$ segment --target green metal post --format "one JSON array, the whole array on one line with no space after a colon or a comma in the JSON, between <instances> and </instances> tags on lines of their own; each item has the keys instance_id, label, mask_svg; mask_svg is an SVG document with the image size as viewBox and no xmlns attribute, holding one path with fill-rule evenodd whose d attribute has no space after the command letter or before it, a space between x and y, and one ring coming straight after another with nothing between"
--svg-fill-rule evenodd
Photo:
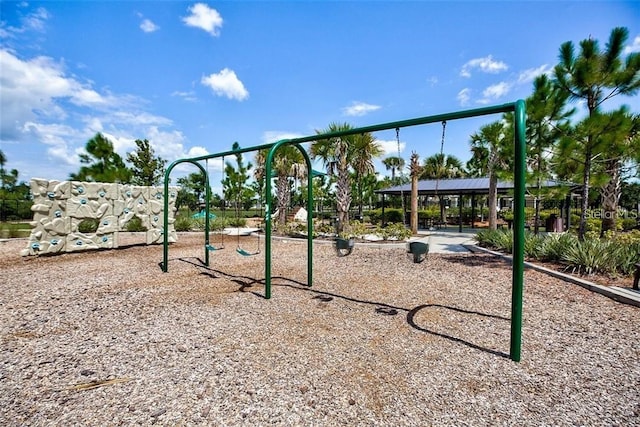
<instances>
[{"instance_id":1,"label":"green metal post","mask_svg":"<svg viewBox=\"0 0 640 427\"><path fill-rule=\"evenodd\" d=\"M515 133L514 198L514 230L512 277L512 303L511 322L510 355L511 360L519 362L521 357L522 323L524 279L524 241L525 237L524 226L525 220L524 216L526 181L525 183L526 159L526 109L524 101L520 100L515 103Z\"/></svg>"},{"instance_id":2,"label":"green metal post","mask_svg":"<svg viewBox=\"0 0 640 427\"><path fill-rule=\"evenodd\" d=\"M168 189L169 175L174 166L183 162L189 162L195 164L204 172L198 161L212 158L265 149L270 149L266 163L266 176L271 177L271 165L275 151L282 144L293 144L299 148L305 159L309 172L312 166L307 153L298 144L332 138L446 121L509 112L514 112L515 116L514 216L514 250L512 280L512 309L510 358L515 361L520 361L521 346L523 293L524 285L524 210L526 143L526 110L524 101L518 100L517 102L493 106L385 123L329 133L313 135L245 148L240 148L225 152L176 161L170 165L165 173L165 199L163 271L168 271ZM268 300L271 296L271 180L266 181L265 238L265 296ZM312 186L309 180L308 207L308 273L309 287L312 283Z\"/></svg>"},{"instance_id":3,"label":"green metal post","mask_svg":"<svg viewBox=\"0 0 640 427\"><path fill-rule=\"evenodd\" d=\"M168 221L169 215L169 182L170 174L174 167L182 163L190 163L198 167L205 177L205 184L210 194L208 175L198 160L192 159L180 159L171 163L166 169L164 177L164 201L163 224L163 261L161 267L164 273L168 272L168 235L169 237L168 229L169 225ZM205 256L206 264L208 267L208 252L205 247ZM208 230L207 228L205 242L208 243ZM207 218L208 216L208 206L207 208Z\"/></svg>"},{"instance_id":4,"label":"green metal post","mask_svg":"<svg viewBox=\"0 0 640 427\"><path fill-rule=\"evenodd\" d=\"M292 145L298 149L302 154L306 164L308 173L307 229L308 233L307 240L308 266L308 285L312 287L312 263L313 241L313 228L311 211L313 194L312 187L312 168L310 159L307 152L297 143L292 140L281 140L273 144L269 151L265 161L265 176L267 177L265 188L266 195L265 220L265 299L271 299L271 237L272 233L271 226L272 222L271 213L272 207L271 188L272 164L275 153L280 146L287 144Z\"/></svg>"},{"instance_id":5,"label":"green metal post","mask_svg":"<svg viewBox=\"0 0 640 427\"><path fill-rule=\"evenodd\" d=\"M210 210L210 205L211 191L209 182L208 171L204 172L206 189L205 190L205 239L204 252L205 254L204 258L206 267L210 265L210 252L208 248L210 244L210 216L209 218Z\"/></svg>"}]
</instances>

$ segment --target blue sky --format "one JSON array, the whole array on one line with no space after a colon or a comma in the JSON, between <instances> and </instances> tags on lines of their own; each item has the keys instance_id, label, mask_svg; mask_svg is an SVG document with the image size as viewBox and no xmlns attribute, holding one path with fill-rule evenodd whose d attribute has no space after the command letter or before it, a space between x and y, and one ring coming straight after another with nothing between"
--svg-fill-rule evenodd
<instances>
[{"instance_id":1,"label":"blue sky","mask_svg":"<svg viewBox=\"0 0 640 427\"><path fill-rule=\"evenodd\" d=\"M0 6L0 148L8 158L7 169L17 168L23 181L34 177L65 179L79 168L78 156L89 139L100 131L112 140L121 156L134 149L134 139L149 139L158 155L169 160L228 150L236 140L243 148L288 137L310 135L336 121L362 126L515 101L531 94L533 76L550 71L557 62L558 47L567 40L576 43L590 36L599 40L603 49L612 27L627 26L630 36L625 52L640 51L640 1L523 2L319 1L230 1L214 2L142 1L91 1L23 2L1 1ZM401 130L401 154L407 161L413 150L423 159L440 151L441 125L435 124ZM469 157L469 135L499 116L449 122L444 151L466 161ZM375 133L389 156L397 154L394 131ZM640 112L639 96L609 103L610 108L621 102ZM219 164L211 163L212 181L219 180ZM176 177L190 171L176 170Z\"/></svg>"}]
</instances>

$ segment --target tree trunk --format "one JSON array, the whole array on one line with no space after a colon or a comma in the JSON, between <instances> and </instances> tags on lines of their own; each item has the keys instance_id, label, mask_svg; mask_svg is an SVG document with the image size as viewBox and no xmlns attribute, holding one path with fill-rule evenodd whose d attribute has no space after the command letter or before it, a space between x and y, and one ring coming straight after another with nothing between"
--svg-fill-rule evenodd
<instances>
[{"instance_id":1,"label":"tree trunk","mask_svg":"<svg viewBox=\"0 0 640 427\"><path fill-rule=\"evenodd\" d=\"M618 205L621 192L620 165L619 159L612 159L607 162L606 169L610 179L608 183L602 188L603 215L601 229L601 234L609 230L616 231L616 224Z\"/></svg>"},{"instance_id":2,"label":"tree trunk","mask_svg":"<svg viewBox=\"0 0 640 427\"><path fill-rule=\"evenodd\" d=\"M489 215L489 230L497 230L497 186L498 180L496 175L493 171L490 172L489 185L489 195L488 199Z\"/></svg>"},{"instance_id":3,"label":"tree trunk","mask_svg":"<svg viewBox=\"0 0 640 427\"><path fill-rule=\"evenodd\" d=\"M578 232L578 236L580 240L584 240L586 229L586 221L587 211L589 207L589 190L590 180L591 158L591 149L587 148L585 155L585 161L583 175L583 185L581 193L582 200L581 201L581 210L579 227ZM591 138L589 137L588 145L591 146Z\"/></svg>"},{"instance_id":4,"label":"tree trunk","mask_svg":"<svg viewBox=\"0 0 640 427\"><path fill-rule=\"evenodd\" d=\"M338 170L338 179L336 187L336 205L338 223L337 226L337 232L340 233L349 230L349 219L348 215L351 202L351 199L348 170Z\"/></svg>"},{"instance_id":5,"label":"tree trunk","mask_svg":"<svg viewBox=\"0 0 640 427\"><path fill-rule=\"evenodd\" d=\"M418 228L418 176L414 173L411 178L411 215L410 220L411 230L413 234L417 234Z\"/></svg>"},{"instance_id":6,"label":"tree trunk","mask_svg":"<svg viewBox=\"0 0 640 427\"><path fill-rule=\"evenodd\" d=\"M286 176L278 176L276 185L277 189L278 211L278 216L277 221L279 225L286 225L286 218L287 208L289 203L290 193L290 189L288 180Z\"/></svg>"}]
</instances>

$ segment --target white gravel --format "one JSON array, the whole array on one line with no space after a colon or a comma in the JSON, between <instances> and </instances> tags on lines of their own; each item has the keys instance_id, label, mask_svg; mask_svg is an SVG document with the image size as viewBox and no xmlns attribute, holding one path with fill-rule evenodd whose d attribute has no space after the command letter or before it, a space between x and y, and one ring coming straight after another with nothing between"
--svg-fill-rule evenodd
<instances>
[{"instance_id":1,"label":"white gravel","mask_svg":"<svg viewBox=\"0 0 640 427\"><path fill-rule=\"evenodd\" d=\"M430 255L422 264L414 264L401 247L357 245L350 257L338 258L329 244L314 245L314 287L306 287L306 242L293 240L273 241L273 299L263 299L264 256L242 257L235 252L235 238L225 240L227 249L211 253L211 268L200 266L202 235L180 234L178 242L170 247L169 273L161 273L162 246L138 246L113 250L34 258L19 257L24 241L0 241L0 426L132 425L329 425L402 425L623 426L640 425L640 310L533 271L526 271L522 362L508 360L511 295L511 269L502 260L483 254ZM248 251L258 247L255 237L241 237Z\"/></svg>"}]
</instances>

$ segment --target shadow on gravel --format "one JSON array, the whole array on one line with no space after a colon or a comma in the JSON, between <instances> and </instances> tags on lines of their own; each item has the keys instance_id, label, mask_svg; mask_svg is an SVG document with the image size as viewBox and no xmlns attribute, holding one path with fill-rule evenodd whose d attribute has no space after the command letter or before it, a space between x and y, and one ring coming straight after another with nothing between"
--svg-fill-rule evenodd
<instances>
[{"instance_id":1,"label":"shadow on gravel","mask_svg":"<svg viewBox=\"0 0 640 427\"><path fill-rule=\"evenodd\" d=\"M442 256L442 260L453 264L460 264L466 266L489 268L499 268L501 269L508 268L508 264L501 258L488 254L467 254L463 255L446 255Z\"/></svg>"},{"instance_id":2,"label":"shadow on gravel","mask_svg":"<svg viewBox=\"0 0 640 427\"><path fill-rule=\"evenodd\" d=\"M374 312L382 315L393 316L405 311L407 324L416 330L454 342L462 345L500 357L509 358L507 353L487 348L464 339L432 330L417 324L415 318L420 311L432 308L439 308L452 311L469 317L468 322L472 322L474 317L495 319L507 322L511 320L501 316L474 311L438 304L423 304L410 309L373 301L364 300L311 288L305 283L292 279L280 276L272 276L272 287L283 287L315 294L312 298L324 303L329 303L337 299L354 303L375 306ZM252 277L228 274L219 270L206 267L198 257L184 257L175 259L201 268L203 274L213 278L223 277L239 285L237 292L250 293L260 298L265 298L262 293L247 290L255 285L265 285L265 278L257 279ZM487 266L497 263L491 261L491 257L467 255L446 257L447 261L472 265Z\"/></svg>"},{"instance_id":3,"label":"shadow on gravel","mask_svg":"<svg viewBox=\"0 0 640 427\"><path fill-rule=\"evenodd\" d=\"M313 298L323 302L328 303L336 299L367 305L375 306L375 313L390 316L396 315L400 312L406 312L406 320L408 325L419 331L470 347L470 348L508 359L510 354L487 348L464 339L428 329L417 324L415 320L416 314L422 310L433 308L441 308L446 310L450 310L469 317L469 322L473 321L473 317L489 318L509 322L510 319L501 316L474 311L467 310L439 304L425 304L417 306L411 309L395 306L389 304L358 299L334 293L309 288L306 284L282 277L274 277L273 279L287 280L294 283L273 283L272 286L286 287L316 294Z\"/></svg>"}]
</instances>

